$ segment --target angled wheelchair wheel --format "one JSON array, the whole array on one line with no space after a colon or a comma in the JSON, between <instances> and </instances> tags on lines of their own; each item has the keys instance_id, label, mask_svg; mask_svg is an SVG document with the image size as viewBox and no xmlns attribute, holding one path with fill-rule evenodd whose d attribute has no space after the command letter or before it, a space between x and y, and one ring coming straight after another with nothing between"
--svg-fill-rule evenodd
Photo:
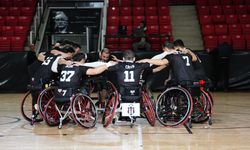
<instances>
[{"instance_id":1,"label":"angled wheelchair wheel","mask_svg":"<svg viewBox=\"0 0 250 150\"><path fill-rule=\"evenodd\" d=\"M60 117L59 113L56 108L56 104L53 97L52 97L47 104L47 105L44 112L44 119L47 124L48 125L53 127L54 126L58 126L60 122Z\"/></svg>"},{"instance_id":2,"label":"angled wheelchair wheel","mask_svg":"<svg viewBox=\"0 0 250 150\"><path fill-rule=\"evenodd\" d=\"M193 109L191 119L192 122L197 123L201 123L205 121L207 121L208 117L207 113L209 108L209 102L207 97L204 92L205 91L201 91L201 95L198 97L193 97Z\"/></svg>"},{"instance_id":3,"label":"angled wheelchair wheel","mask_svg":"<svg viewBox=\"0 0 250 150\"><path fill-rule=\"evenodd\" d=\"M162 125L166 126L173 127L185 124L188 120L191 115L193 103L192 102L192 98L188 91L185 89L181 87L169 87L171 88L167 88L162 94L161 93L156 103L156 114L157 118Z\"/></svg>"},{"instance_id":4,"label":"angled wheelchair wheel","mask_svg":"<svg viewBox=\"0 0 250 150\"><path fill-rule=\"evenodd\" d=\"M29 121L32 125L35 122L39 122L43 121L42 117L40 116L38 112L34 107L34 105L32 101L32 96L30 91L28 91L23 98L21 102L21 113L25 120Z\"/></svg>"},{"instance_id":5,"label":"angled wheelchair wheel","mask_svg":"<svg viewBox=\"0 0 250 150\"><path fill-rule=\"evenodd\" d=\"M49 88L44 89L39 95L37 102L39 110L40 115L43 117L44 117L44 114L45 108L50 99L54 96L54 89L56 88L52 87L47 87Z\"/></svg>"},{"instance_id":6,"label":"angled wheelchair wheel","mask_svg":"<svg viewBox=\"0 0 250 150\"><path fill-rule=\"evenodd\" d=\"M72 115L75 122L82 127L86 128L90 128L94 127L97 121L97 111L94 104L89 96L85 95L83 95L79 94L72 98L71 105Z\"/></svg>"},{"instance_id":7,"label":"angled wheelchair wheel","mask_svg":"<svg viewBox=\"0 0 250 150\"><path fill-rule=\"evenodd\" d=\"M146 94L148 93L142 92L142 107L147 120L151 126L154 126L156 121L154 109L151 103L148 95Z\"/></svg>"},{"instance_id":8,"label":"angled wheelchair wheel","mask_svg":"<svg viewBox=\"0 0 250 150\"><path fill-rule=\"evenodd\" d=\"M112 121L116 112L116 110L118 103L118 93L114 85L109 81L107 82L108 84L108 100L107 104L105 108L105 111L103 115L103 120L102 118L103 125L105 128L109 126L109 125Z\"/></svg>"}]
</instances>

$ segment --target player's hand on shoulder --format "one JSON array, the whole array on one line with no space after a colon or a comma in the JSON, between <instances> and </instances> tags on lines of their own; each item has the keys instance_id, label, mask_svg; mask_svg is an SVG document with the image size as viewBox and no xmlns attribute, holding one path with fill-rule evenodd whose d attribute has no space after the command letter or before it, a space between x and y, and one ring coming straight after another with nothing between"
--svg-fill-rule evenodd
<instances>
[{"instance_id":1,"label":"player's hand on shoulder","mask_svg":"<svg viewBox=\"0 0 250 150\"><path fill-rule=\"evenodd\" d=\"M148 59L144 59L136 61L138 63L147 63L148 61Z\"/></svg>"}]
</instances>

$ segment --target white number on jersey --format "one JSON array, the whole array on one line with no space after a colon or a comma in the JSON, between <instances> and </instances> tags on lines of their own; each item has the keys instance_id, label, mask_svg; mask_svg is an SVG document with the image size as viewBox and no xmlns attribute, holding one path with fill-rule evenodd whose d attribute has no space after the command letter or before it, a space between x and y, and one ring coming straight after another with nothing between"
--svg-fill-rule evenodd
<instances>
[{"instance_id":1,"label":"white number on jersey","mask_svg":"<svg viewBox=\"0 0 250 150\"><path fill-rule=\"evenodd\" d=\"M63 71L62 70L61 75L60 81L63 82L70 82L72 77L75 73L75 71Z\"/></svg>"},{"instance_id":2,"label":"white number on jersey","mask_svg":"<svg viewBox=\"0 0 250 150\"><path fill-rule=\"evenodd\" d=\"M186 60L186 66L190 66L190 61L188 56L182 56L183 59Z\"/></svg>"},{"instance_id":3,"label":"white number on jersey","mask_svg":"<svg viewBox=\"0 0 250 150\"><path fill-rule=\"evenodd\" d=\"M47 57L46 60L41 64L44 65L49 65L49 64L53 58L54 57Z\"/></svg>"},{"instance_id":4,"label":"white number on jersey","mask_svg":"<svg viewBox=\"0 0 250 150\"><path fill-rule=\"evenodd\" d=\"M125 76L124 82L135 82L134 75L134 71L126 71L124 72Z\"/></svg>"}]
</instances>

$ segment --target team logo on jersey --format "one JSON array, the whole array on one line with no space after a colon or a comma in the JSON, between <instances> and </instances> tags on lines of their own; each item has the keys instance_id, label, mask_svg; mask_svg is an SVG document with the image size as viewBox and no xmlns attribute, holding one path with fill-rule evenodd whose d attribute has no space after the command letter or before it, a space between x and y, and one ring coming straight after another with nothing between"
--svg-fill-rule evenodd
<instances>
[{"instance_id":1,"label":"team logo on jersey","mask_svg":"<svg viewBox=\"0 0 250 150\"><path fill-rule=\"evenodd\" d=\"M130 95L134 95L135 94L135 90L130 90Z\"/></svg>"}]
</instances>

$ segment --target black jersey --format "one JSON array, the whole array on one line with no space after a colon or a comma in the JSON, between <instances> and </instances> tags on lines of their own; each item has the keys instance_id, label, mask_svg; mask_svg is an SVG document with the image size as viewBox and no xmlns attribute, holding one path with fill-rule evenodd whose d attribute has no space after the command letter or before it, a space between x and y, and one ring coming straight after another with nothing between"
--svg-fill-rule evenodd
<instances>
[{"instance_id":1,"label":"black jersey","mask_svg":"<svg viewBox=\"0 0 250 150\"><path fill-rule=\"evenodd\" d=\"M169 61L170 67L170 68L172 71L172 78L179 84L186 81L191 81L191 82L195 80L195 75L194 70L192 64L192 59L190 55L186 54L173 54L171 55L167 55L165 58Z\"/></svg>"},{"instance_id":2,"label":"black jersey","mask_svg":"<svg viewBox=\"0 0 250 150\"><path fill-rule=\"evenodd\" d=\"M58 65L58 70L60 73L60 77L58 85L58 87L63 88L71 88L75 89L80 87L83 82L83 78L86 73L88 69L88 67L83 66L79 66L69 65L71 66L64 65L60 65L59 67Z\"/></svg>"},{"instance_id":3,"label":"black jersey","mask_svg":"<svg viewBox=\"0 0 250 150\"><path fill-rule=\"evenodd\" d=\"M35 84L43 84L48 82L52 79L54 74L51 69L53 63L56 59L59 56L56 56L48 52L45 53L45 58L44 62L42 62L39 68L34 75L34 79L33 79Z\"/></svg>"},{"instance_id":4,"label":"black jersey","mask_svg":"<svg viewBox=\"0 0 250 150\"><path fill-rule=\"evenodd\" d=\"M140 81L143 70L151 66L147 63L143 63L125 62L119 62L117 65L113 66L108 69L110 71L115 71L117 78L117 83L119 87L119 92L123 101L132 102L137 101L139 100L141 95L140 92Z\"/></svg>"}]
</instances>

